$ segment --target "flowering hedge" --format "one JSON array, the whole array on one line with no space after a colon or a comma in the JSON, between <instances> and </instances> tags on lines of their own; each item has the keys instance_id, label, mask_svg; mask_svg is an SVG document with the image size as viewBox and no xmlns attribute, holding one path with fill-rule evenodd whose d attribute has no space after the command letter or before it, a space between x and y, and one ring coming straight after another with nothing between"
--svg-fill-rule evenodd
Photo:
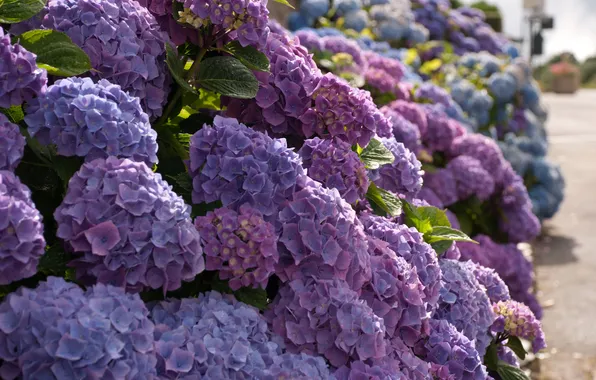
<instances>
[{"instance_id":1,"label":"flowering hedge","mask_svg":"<svg viewBox=\"0 0 596 380\"><path fill-rule=\"evenodd\" d=\"M513 354L523 359L526 354L520 339L529 340L535 353L546 346L539 320L540 307L531 296L531 266L514 244L534 238L540 227L524 184L494 141L464 124L470 117L448 92L429 82L411 83L419 75L392 51L385 55L370 47L379 42L368 39L353 40L334 29L300 31L297 37L268 18L267 0L183 1L50 0L46 3L1 3L0 126L0 377L8 379L66 379L84 377L124 379L393 379L526 378ZM414 45L435 35L407 17L395 25L396 15L411 11L408 3L375 1L361 9L359 1L335 1L336 23L365 31L371 21L370 36ZM331 4L321 0L306 2L294 22L325 15Z\"/></svg>"}]
</instances>

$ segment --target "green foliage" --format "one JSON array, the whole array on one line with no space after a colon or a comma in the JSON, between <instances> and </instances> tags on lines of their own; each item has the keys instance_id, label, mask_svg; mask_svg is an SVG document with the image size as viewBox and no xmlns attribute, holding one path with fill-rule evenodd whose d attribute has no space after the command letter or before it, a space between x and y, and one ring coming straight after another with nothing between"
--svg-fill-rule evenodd
<instances>
[{"instance_id":1,"label":"green foliage","mask_svg":"<svg viewBox=\"0 0 596 380\"><path fill-rule=\"evenodd\" d=\"M294 6L291 5L288 1L289 0L273 0L274 2L282 4L287 6L291 8L291 9L295 9Z\"/></svg>"},{"instance_id":2,"label":"green foliage","mask_svg":"<svg viewBox=\"0 0 596 380\"><path fill-rule=\"evenodd\" d=\"M502 380L531 380L525 373L522 369L512 366L506 363L501 361L498 366L497 371Z\"/></svg>"},{"instance_id":3,"label":"green foliage","mask_svg":"<svg viewBox=\"0 0 596 380\"><path fill-rule=\"evenodd\" d=\"M176 82L183 90L191 93L195 93L196 91L189 83L185 78L184 66L184 62L178 57L176 50L172 47L170 43L165 43L166 55L166 63L168 67L173 78Z\"/></svg>"},{"instance_id":4,"label":"green foliage","mask_svg":"<svg viewBox=\"0 0 596 380\"><path fill-rule=\"evenodd\" d=\"M507 343L507 347L508 347L522 360L526 359L527 352L519 338L514 336L510 336L508 339Z\"/></svg>"},{"instance_id":5,"label":"green foliage","mask_svg":"<svg viewBox=\"0 0 596 380\"><path fill-rule=\"evenodd\" d=\"M234 56L248 68L254 70L268 72L270 63L266 55L255 48L251 46L244 47L237 41L232 41L223 47L224 51Z\"/></svg>"},{"instance_id":6,"label":"green foliage","mask_svg":"<svg viewBox=\"0 0 596 380\"><path fill-rule=\"evenodd\" d=\"M32 30L26 32L15 38L27 50L37 55L36 62L39 67L47 70L50 75L66 77L81 75L92 69L90 59L87 54L70 39L65 33L52 30Z\"/></svg>"},{"instance_id":7,"label":"green foliage","mask_svg":"<svg viewBox=\"0 0 596 380\"><path fill-rule=\"evenodd\" d=\"M495 31L499 32L503 32L503 20L501 12L498 6L494 4L489 3L485 1L478 1L471 4L470 6L477 9L481 10L485 13L486 17L486 21Z\"/></svg>"},{"instance_id":8,"label":"green foliage","mask_svg":"<svg viewBox=\"0 0 596 380\"><path fill-rule=\"evenodd\" d=\"M363 148L359 154L361 160L365 165L366 169L377 169L382 166L386 164L390 164L394 162L395 158L392 152L385 147L380 140L373 138L365 148Z\"/></svg>"},{"instance_id":9,"label":"green foliage","mask_svg":"<svg viewBox=\"0 0 596 380\"><path fill-rule=\"evenodd\" d=\"M366 195L367 198L371 203L377 214L382 215L399 216L402 211L402 201L393 194L383 189L378 187L373 183L371 182Z\"/></svg>"},{"instance_id":10,"label":"green foliage","mask_svg":"<svg viewBox=\"0 0 596 380\"><path fill-rule=\"evenodd\" d=\"M259 86L257 79L249 69L236 58L228 56L218 56L205 59L200 64L196 79L198 84L204 88L222 95L242 99L250 99L256 96Z\"/></svg>"},{"instance_id":11,"label":"green foliage","mask_svg":"<svg viewBox=\"0 0 596 380\"><path fill-rule=\"evenodd\" d=\"M2 0L0 3L0 24L9 24L16 23L27 20L34 16L42 10L47 2L47 0Z\"/></svg>"}]
</instances>

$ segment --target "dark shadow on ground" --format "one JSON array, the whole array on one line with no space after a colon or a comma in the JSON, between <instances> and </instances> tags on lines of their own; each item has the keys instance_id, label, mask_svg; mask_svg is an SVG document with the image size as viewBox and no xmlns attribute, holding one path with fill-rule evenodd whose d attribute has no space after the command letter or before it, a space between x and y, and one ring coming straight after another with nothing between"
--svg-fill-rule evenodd
<instances>
[{"instance_id":1,"label":"dark shadow on ground","mask_svg":"<svg viewBox=\"0 0 596 380\"><path fill-rule=\"evenodd\" d=\"M578 244L574 238L569 236L564 236L557 233L556 228L545 224L543 227L542 233L535 241L532 245L534 250L534 258L536 266L547 266L562 265L577 262L578 259L574 252L574 250Z\"/></svg>"}]
</instances>

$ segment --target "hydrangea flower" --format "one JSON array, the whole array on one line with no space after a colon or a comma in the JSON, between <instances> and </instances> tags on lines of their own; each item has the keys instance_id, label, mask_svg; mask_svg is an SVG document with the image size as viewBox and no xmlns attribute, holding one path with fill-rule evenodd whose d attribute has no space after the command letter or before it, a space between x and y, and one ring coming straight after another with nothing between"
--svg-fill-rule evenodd
<instances>
[{"instance_id":1,"label":"hydrangea flower","mask_svg":"<svg viewBox=\"0 0 596 380\"><path fill-rule=\"evenodd\" d=\"M474 264L474 275L479 283L486 289L487 296L489 297L490 302L495 303L501 301L506 301L511 298L507 286L504 282L494 270L490 268L484 267L478 264Z\"/></svg>"},{"instance_id":2,"label":"hydrangea flower","mask_svg":"<svg viewBox=\"0 0 596 380\"><path fill-rule=\"evenodd\" d=\"M472 134L466 134L455 139L451 148L451 155L456 156L464 155L474 158L480 162L482 166L494 179L496 186L502 182L506 167L503 155L499 147L494 140L480 134L474 133Z\"/></svg>"},{"instance_id":3,"label":"hydrangea flower","mask_svg":"<svg viewBox=\"0 0 596 380\"><path fill-rule=\"evenodd\" d=\"M72 41L84 50L90 58L93 69L89 74L93 77L108 79L113 83L121 86L122 90L132 96L140 99L144 110L153 120L162 114L163 107L167 101L171 79L165 61L165 44L169 42L168 37L161 30L154 16L144 7L134 0L50 0L38 19L27 23L26 30L39 28L56 30L66 33Z\"/></svg>"},{"instance_id":4,"label":"hydrangea flower","mask_svg":"<svg viewBox=\"0 0 596 380\"><path fill-rule=\"evenodd\" d=\"M36 60L37 56L23 48L19 43L13 45L11 41L11 36L0 27L0 108L9 108L13 106L18 106L31 99L45 92L47 83L47 71L37 67Z\"/></svg>"},{"instance_id":5,"label":"hydrangea flower","mask_svg":"<svg viewBox=\"0 0 596 380\"><path fill-rule=\"evenodd\" d=\"M0 218L1 222L0 227L0 285L6 285L18 280L30 277L37 273L37 266L41 256L45 253L46 242L43 235L42 217L31 198L31 192L27 186L21 183L19 179L10 171L0 170Z\"/></svg>"},{"instance_id":6,"label":"hydrangea flower","mask_svg":"<svg viewBox=\"0 0 596 380\"><path fill-rule=\"evenodd\" d=\"M364 301L358 299L358 294L349 288L345 282L340 280L321 280L313 278L304 280L300 279L288 283L281 287L276 297L265 315L272 327L272 331L285 339L288 351L324 356L333 367L341 367L350 361L382 358L385 354L386 344L384 338L386 332L383 320L377 316Z\"/></svg>"},{"instance_id":7,"label":"hydrangea flower","mask_svg":"<svg viewBox=\"0 0 596 380\"><path fill-rule=\"evenodd\" d=\"M197 29L204 26L210 26L212 36L218 36L230 29L232 31L227 33L229 38L236 40L243 46L254 46L259 48L265 45L270 31L268 24L269 16L269 12L267 8L267 0L236 0L232 1L218 0L175 0L183 4L184 11L180 12L177 19L179 23L187 24Z\"/></svg>"},{"instance_id":8,"label":"hydrangea flower","mask_svg":"<svg viewBox=\"0 0 596 380\"><path fill-rule=\"evenodd\" d=\"M373 87L384 93L391 93L395 95L399 93L398 85L401 79L403 78L405 69L402 63L397 60L388 58L374 52L368 51L364 53L367 64L367 69L365 72L365 78L368 85Z\"/></svg>"},{"instance_id":9,"label":"hydrangea flower","mask_svg":"<svg viewBox=\"0 0 596 380\"><path fill-rule=\"evenodd\" d=\"M428 127L428 121L427 114L421 105L403 100L396 100L388 105L387 107L393 110L418 127L420 135L424 136L426 134Z\"/></svg>"},{"instance_id":10,"label":"hydrangea flower","mask_svg":"<svg viewBox=\"0 0 596 380\"><path fill-rule=\"evenodd\" d=\"M286 139L273 139L240 123L235 119L216 116L212 126L206 125L191 137L189 171L193 181L192 203L221 201L224 206L237 210L240 205L247 203L264 215L266 221L273 222L277 217L278 210L292 195L296 190L297 182L305 173L298 155L286 146Z\"/></svg>"},{"instance_id":11,"label":"hydrangea flower","mask_svg":"<svg viewBox=\"0 0 596 380\"><path fill-rule=\"evenodd\" d=\"M447 163L447 169L453 174L456 184L458 199L464 200L472 196L476 196L481 201L487 200L494 193L495 187L495 183L491 174L484 169L479 161L469 156L459 156Z\"/></svg>"},{"instance_id":12,"label":"hydrangea flower","mask_svg":"<svg viewBox=\"0 0 596 380\"><path fill-rule=\"evenodd\" d=\"M335 278L345 280L350 288L357 290L371 278L370 257L367 251L367 242L363 227L352 208L339 194L337 190L325 188L317 182L311 181L307 186L295 193L292 199L281 208L278 218L279 249L280 259L276 273L282 281L311 278L331 280Z\"/></svg>"},{"instance_id":13,"label":"hydrangea flower","mask_svg":"<svg viewBox=\"0 0 596 380\"><path fill-rule=\"evenodd\" d=\"M323 45L323 49L326 51L334 54L343 53L350 55L355 66L352 68L358 72L365 71L368 66L366 56L356 41L347 38L343 36L327 36L322 38L321 41Z\"/></svg>"},{"instance_id":14,"label":"hydrangea flower","mask_svg":"<svg viewBox=\"0 0 596 380\"><path fill-rule=\"evenodd\" d=\"M383 137L391 137L391 125L389 121L379 110L374 103L369 92L352 87L346 81L328 73L321 78L313 93L314 104L299 118L303 124L302 128L305 136L310 137L314 135L325 138L334 137L347 141L351 145L357 143L364 148L375 134Z\"/></svg>"},{"instance_id":15,"label":"hydrangea flower","mask_svg":"<svg viewBox=\"0 0 596 380\"><path fill-rule=\"evenodd\" d=\"M87 162L100 158L111 156L129 158L134 161L141 161L151 165L157 162L157 133L151 128L148 115L142 110L139 99L128 95L121 87L103 79L95 84L92 79L75 77L59 80L49 87L45 94L31 101L26 109L26 121L29 133L44 145L52 144L56 146L58 155L84 157Z\"/></svg>"},{"instance_id":16,"label":"hydrangea flower","mask_svg":"<svg viewBox=\"0 0 596 380\"><path fill-rule=\"evenodd\" d=\"M481 266L494 269L507 286L512 299L524 303L530 307L535 315L539 318L542 316L542 308L531 291L533 286L534 272L532 264L523 254L516 244L497 244L489 237L485 235L478 235L473 238L478 244L458 242L463 260L470 260L481 265Z\"/></svg>"},{"instance_id":17,"label":"hydrangea flower","mask_svg":"<svg viewBox=\"0 0 596 380\"><path fill-rule=\"evenodd\" d=\"M454 204L459 200L458 189L458 185L453 172L447 168L442 168L432 172L426 172L424 176L424 188L423 190L427 188L433 191L440 201L443 206L448 206ZM441 207L431 202L435 207Z\"/></svg>"},{"instance_id":18,"label":"hydrangea flower","mask_svg":"<svg viewBox=\"0 0 596 380\"><path fill-rule=\"evenodd\" d=\"M343 366L335 371L333 374L333 380L357 380L361 379L390 380L404 380L408 379L405 374L400 371L397 365L393 366L387 365L388 361L380 364L376 363L369 364L368 362L358 361L353 361L349 366Z\"/></svg>"},{"instance_id":19,"label":"hydrangea flower","mask_svg":"<svg viewBox=\"0 0 596 380\"><path fill-rule=\"evenodd\" d=\"M273 225L263 220L262 214L247 204L243 204L238 213L228 208L220 208L204 216L200 216L195 219L195 225L200 233L206 259L206 270L218 270L220 279L229 280L228 284L233 291L243 287L265 288L269 278L274 272L274 267L279 259L277 248L277 238Z\"/></svg>"},{"instance_id":20,"label":"hydrangea flower","mask_svg":"<svg viewBox=\"0 0 596 380\"><path fill-rule=\"evenodd\" d=\"M20 132L19 128L16 124L12 124L4 114L0 113L0 170L14 171L20 162L24 154L24 150L26 143L25 139Z\"/></svg>"},{"instance_id":21,"label":"hydrangea flower","mask_svg":"<svg viewBox=\"0 0 596 380\"><path fill-rule=\"evenodd\" d=\"M148 318L148 311L139 296L125 293L124 289L100 284L96 285L85 293L74 284L65 282L62 278L50 277L34 289L22 288L11 294L0 306L0 314L3 322L0 328L0 357L3 361L0 374L3 379L80 378L84 377L123 379L153 379L156 375L155 367L156 363L153 338L154 326Z\"/></svg>"},{"instance_id":22,"label":"hydrangea flower","mask_svg":"<svg viewBox=\"0 0 596 380\"><path fill-rule=\"evenodd\" d=\"M529 340L532 344L532 348L534 353L546 348L546 342L540 321L534 315L527 305L511 300L507 301L501 301L493 305L493 309L497 317L494 328L495 332L502 332L510 336L513 336Z\"/></svg>"},{"instance_id":23,"label":"hydrangea flower","mask_svg":"<svg viewBox=\"0 0 596 380\"><path fill-rule=\"evenodd\" d=\"M387 350L389 354L384 358L379 360L375 360L373 364L386 368L390 368L395 373L402 372L407 380L427 380L431 378L431 367L429 363L415 355L412 349L415 343L420 340L421 335L418 330L415 334L404 335L404 339L408 340L407 344L401 337L396 334L389 341ZM428 330L428 319L425 322L425 330Z\"/></svg>"},{"instance_id":24,"label":"hydrangea flower","mask_svg":"<svg viewBox=\"0 0 596 380\"><path fill-rule=\"evenodd\" d=\"M440 104L448 108L454 101L449 93L444 89L430 82L425 82L416 88L414 95L416 99L421 100L426 100L431 102L434 104Z\"/></svg>"},{"instance_id":25,"label":"hydrangea flower","mask_svg":"<svg viewBox=\"0 0 596 380\"><path fill-rule=\"evenodd\" d=\"M424 287L420 281L416 272L411 265L406 262L404 258L398 256L389 248L387 243L374 238L369 238L369 252L371 256L372 279L363 286L360 298L366 301L376 315L384 319L385 327L389 337L393 337L397 328L421 329L422 321L426 316L426 310L424 302Z\"/></svg>"},{"instance_id":26,"label":"hydrangea flower","mask_svg":"<svg viewBox=\"0 0 596 380\"><path fill-rule=\"evenodd\" d=\"M174 18L173 11L173 5L175 0L137 0L139 4L147 8L154 17L163 31L166 32L172 42L173 43L178 46L183 44L188 40L192 41L193 43L198 44L197 31L189 25L180 23Z\"/></svg>"},{"instance_id":27,"label":"hydrangea flower","mask_svg":"<svg viewBox=\"0 0 596 380\"><path fill-rule=\"evenodd\" d=\"M280 350L279 345L271 341L266 322L256 309L238 301L232 296L213 291L203 294L199 294L198 298L180 299L172 299L149 305L151 319L155 324L155 349L157 357L157 374L164 379L207 379L258 378L273 365Z\"/></svg>"},{"instance_id":28,"label":"hydrangea flower","mask_svg":"<svg viewBox=\"0 0 596 380\"><path fill-rule=\"evenodd\" d=\"M437 378L444 379L485 379L489 378L483 363L482 357L474 346L474 342L469 339L446 320L439 320L431 319L429 322L429 332L414 346L414 351L418 356L431 363L438 365L433 367L433 371L437 374L443 374Z\"/></svg>"},{"instance_id":29,"label":"hydrangea flower","mask_svg":"<svg viewBox=\"0 0 596 380\"><path fill-rule=\"evenodd\" d=\"M424 287L424 301L427 305L427 310L433 310L439 298L439 291L441 287L441 270L439 266L436 253L429 244L425 243L422 235L414 228L410 228L404 225L398 224L384 217L367 214L362 214L360 218L368 235L388 243L389 248L395 252L397 256L401 257L415 269L421 282Z\"/></svg>"},{"instance_id":30,"label":"hydrangea flower","mask_svg":"<svg viewBox=\"0 0 596 380\"><path fill-rule=\"evenodd\" d=\"M453 260L441 259L439 263L442 271L444 284L441 290L439 305L433 317L435 319L445 320L452 324L469 339L473 342L479 354L483 357L492 339L489 330L496 318L485 290L476 279L474 273L475 265L471 262L461 262Z\"/></svg>"},{"instance_id":31,"label":"hydrangea flower","mask_svg":"<svg viewBox=\"0 0 596 380\"><path fill-rule=\"evenodd\" d=\"M289 353L285 353L273 358L273 364L267 370L264 375L260 376L260 379L267 380L281 380L285 379L300 380L326 380L330 379L330 375L328 366L323 357L319 356L313 356L303 353L297 354Z\"/></svg>"},{"instance_id":32,"label":"hydrangea flower","mask_svg":"<svg viewBox=\"0 0 596 380\"><path fill-rule=\"evenodd\" d=\"M405 147L416 154L421 150L421 139L420 132L417 126L398 112L387 106L385 106L380 109L388 119L389 119L393 126L393 136L397 142L403 143Z\"/></svg>"},{"instance_id":33,"label":"hydrangea flower","mask_svg":"<svg viewBox=\"0 0 596 380\"><path fill-rule=\"evenodd\" d=\"M312 94L322 74L317 67L310 54L297 38L292 39L288 36L271 33L263 50L270 62L270 73L260 72L254 72L260 82L259 90L254 100L247 100L231 98L223 99L227 106L226 116L237 118L240 122L252 125L257 129L271 132L278 137L289 134L303 137L302 123L299 119L304 112L312 106Z\"/></svg>"},{"instance_id":34,"label":"hydrangea flower","mask_svg":"<svg viewBox=\"0 0 596 380\"><path fill-rule=\"evenodd\" d=\"M506 208L502 209L502 217L499 221L500 230L506 233L510 242L518 243L521 242L530 241L540 234L541 226L539 221L532 211L532 205L530 204L522 208Z\"/></svg>"},{"instance_id":35,"label":"hydrangea flower","mask_svg":"<svg viewBox=\"0 0 596 380\"><path fill-rule=\"evenodd\" d=\"M369 183L366 170L363 163L348 143L340 140L333 140L314 138L305 141L298 153L302 159L304 168L307 169L309 177L321 183L328 188L333 188L338 190L340 194L348 203L353 204L365 198L368 189Z\"/></svg>"},{"instance_id":36,"label":"hydrangea flower","mask_svg":"<svg viewBox=\"0 0 596 380\"><path fill-rule=\"evenodd\" d=\"M299 29L294 34L299 40L300 44L304 47L310 52L315 52L324 50L324 46L321 37L314 31L310 29Z\"/></svg>"},{"instance_id":37,"label":"hydrangea flower","mask_svg":"<svg viewBox=\"0 0 596 380\"><path fill-rule=\"evenodd\" d=\"M448 117L441 105L422 104L422 106L426 113L428 122L428 127L425 133L422 134L423 143L430 151L447 152L450 148L456 138L465 134L465 129L456 121Z\"/></svg>"},{"instance_id":38,"label":"hydrangea flower","mask_svg":"<svg viewBox=\"0 0 596 380\"><path fill-rule=\"evenodd\" d=\"M382 143L393 155L395 159L393 163L384 165L377 169L369 171L369 177L376 185L386 190L405 197L408 199L412 199L422 187L423 181L422 177L424 173L422 169L422 165L414 153L407 149L403 144L396 141L395 138L380 138Z\"/></svg>"},{"instance_id":39,"label":"hydrangea flower","mask_svg":"<svg viewBox=\"0 0 596 380\"><path fill-rule=\"evenodd\" d=\"M146 289L162 289L166 291L178 289L183 281L190 281L204 269L200 237L190 218L190 209L162 178L143 163L110 157L105 160L99 159L86 163L70 180L65 198L53 214L58 226L57 236L63 240L76 256L70 265L76 268L78 278L84 281L110 283L123 287L130 291L140 291Z\"/></svg>"}]
</instances>

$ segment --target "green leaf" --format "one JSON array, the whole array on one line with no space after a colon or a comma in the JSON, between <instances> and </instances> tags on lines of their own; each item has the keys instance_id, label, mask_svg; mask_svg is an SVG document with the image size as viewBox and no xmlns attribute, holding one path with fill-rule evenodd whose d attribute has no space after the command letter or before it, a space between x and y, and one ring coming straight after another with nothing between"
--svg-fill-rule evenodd
<instances>
[{"instance_id":1,"label":"green leaf","mask_svg":"<svg viewBox=\"0 0 596 380\"><path fill-rule=\"evenodd\" d=\"M365 165L366 169L377 169L381 166L386 164L390 164L394 162L395 158L392 152L387 149L380 140L376 139L372 139L366 147L362 151L360 155L360 159Z\"/></svg>"},{"instance_id":2,"label":"green leaf","mask_svg":"<svg viewBox=\"0 0 596 380\"><path fill-rule=\"evenodd\" d=\"M187 92L196 93L196 91L184 78L184 64L179 58L176 50L171 44L166 42L165 46L166 50L166 63L174 80Z\"/></svg>"},{"instance_id":3,"label":"green leaf","mask_svg":"<svg viewBox=\"0 0 596 380\"><path fill-rule=\"evenodd\" d=\"M484 357L484 363L487 368L493 371L496 371L498 367L499 363L498 354L497 344L493 341L487 348L487 350Z\"/></svg>"},{"instance_id":4,"label":"green leaf","mask_svg":"<svg viewBox=\"0 0 596 380\"><path fill-rule=\"evenodd\" d=\"M47 0L5 0L0 2L0 23L11 24L27 20L37 14L45 7Z\"/></svg>"},{"instance_id":5,"label":"green leaf","mask_svg":"<svg viewBox=\"0 0 596 380\"><path fill-rule=\"evenodd\" d=\"M424 218L417 212L417 207L412 205L408 202L403 202L404 211L405 219L405 223L407 226L416 228L420 233L424 234L432 230L432 225L429 218Z\"/></svg>"},{"instance_id":6,"label":"green leaf","mask_svg":"<svg viewBox=\"0 0 596 380\"><path fill-rule=\"evenodd\" d=\"M8 109L0 109L0 113L1 112L6 115L11 122L15 124L17 124L21 122L24 118L24 114L23 110L21 106L14 106Z\"/></svg>"},{"instance_id":7,"label":"green leaf","mask_svg":"<svg viewBox=\"0 0 596 380\"><path fill-rule=\"evenodd\" d=\"M244 47L237 41L232 41L224 46L223 50L234 56L248 68L252 70L267 72L269 71L270 64L269 60L266 55L258 50L252 46L248 46Z\"/></svg>"},{"instance_id":8,"label":"green leaf","mask_svg":"<svg viewBox=\"0 0 596 380\"><path fill-rule=\"evenodd\" d=\"M291 9L295 9L294 6L293 6L286 0L273 0L276 2L287 6L291 8Z\"/></svg>"},{"instance_id":9,"label":"green leaf","mask_svg":"<svg viewBox=\"0 0 596 380\"><path fill-rule=\"evenodd\" d=\"M197 76L197 82L205 89L216 92L222 95L242 99L251 99L256 96L259 86L257 79L249 69L236 58L228 56L218 56L205 59L200 64Z\"/></svg>"},{"instance_id":10,"label":"green leaf","mask_svg":"<svg viewBox=\"0 0 596 380\"><path fill-rule=\"evenodd\" d=\"M239 289L233 293L237 299L237 300L260 309L258 310L263 310L267 307L268 303L268 299L266 291L263 289L256 289L243 287Z\"/></svg>"},{"instance_id":11,"label":"green leaf","mask_svg":"<svg viewBox=\"0 0 596 380\"><path fill-rule=\"evenodd\" d=\"M522 369L512 366L500 360L498 365L497 370L498 375L500 376L502 380L530 380L530 376L529 378Z\"/></svg>"},{"instance_id":12,"label":"green leaf","mask_svg":"<svg viewBox=\"0 0 596 380\"><path fill-rule=\"evenodd\" d=\"M477 243L461 231L454 229L450 227L442 226L433 226L431 231L425 232L425 241L430 244L441 241L457 241L470 242Z\"/></svg>"},{"instance_id":13,"label":"green leaf","mask_svg":"<svg viewBox=\"0 0 596 380\"><path fill-rule=\"evenodd\" d=\"M48 275L52 275L63 276L67 269L67 264L71 259L71 255L65 252L62 243L56 243L50 247L46 247L46 252L40 259L38 266L38 272Z\"/></svg>"},{"instance_id":14,"label":"green leaf","mask_svg":"<svg viewBox=\"0 0 596 380\"><path fill-rule=\"evenodd\" d=\"M62 32L51 30L32 30L15 37L23 47L37 55L36 61L38 66L46 70L50 75L66 77L80 75L92 69L89 56L79 47L73 43L69 36Z\"/></svg>"},{"instance_id":15,"label":"green leaf","mask_svg":"<svg viewBox=\"0 0 596 380\"><path fill-rule=\"evenodd\" d=\"M508 339L507 345L506 346L510 348L522 361L526 358L527 352L524 347L521 341L518 337L514 336L510 336Z\"/></svg>"},{"instance_id":16,"label":"green leaf","mask_svg":"<svg viewBox=\"0 0 596 380\"><path fill-rule=\"evenodd\" d=\"M449 249L450 249L453 244L453 241L450 241L446 240L444 241L438 241L430 244L431 246L435 251L438 256L439 256L445 252ZM426 233L424 236L426 237Z\"/></svg>"},{"instance_id":17,"label":"green leaf","mask_svg":"<svg viewBox=\"0 0 596 380\"><path fill-rule=\"evenodd\" d=\"M367 194L367 199L372 202L382 210L388 214L392 216L399 216L402 211L402 201L393 194L383 189L378 187L373 183L371 181Z\"/></svg>"},{"instance_id":18,"label":"green leaf","mask_svg":"<svg viewBox=\"0 0 596 380\"><path fill-rule=\"evenodd\" d=\"M76 157L52 156L52 167L58 175L62 181L65 189L67 188L69 181L74 174L81 168L83 162L81 158Z\"/></svg>"},{"instance_id":19,"label":"green leaf","mask_svg":"<svg viewBox=\"0 0 596 380\"><path fill-rule=\"evenodd\" d=\"M433 228L438 226L451 227L451 224L449 220L445 211L433 206L420 206L416 207L416 211L421 218L428 219L433 227Z\"/></svg>"}]
</instances>

